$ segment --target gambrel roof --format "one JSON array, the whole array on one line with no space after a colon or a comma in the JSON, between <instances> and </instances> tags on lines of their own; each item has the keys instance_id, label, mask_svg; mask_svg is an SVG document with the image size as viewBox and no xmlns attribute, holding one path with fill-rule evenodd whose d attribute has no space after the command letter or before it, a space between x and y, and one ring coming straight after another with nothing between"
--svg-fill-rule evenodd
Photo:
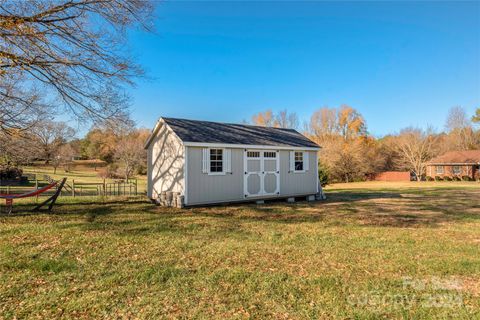
<instances>
[{"instance_id":1,"label":"gambrel roof","mask_svg":"<svg viewBox=\"0 0 480 320\"><path fill-rule=\"evenodd\" d=\"M168 125L175 134L184 142L200 144L212 144L252 146L292 147L299 148L320 148L318 145L295 130L291 129L265 127L242 124L234 124L172 118L161 118L160 121ZM156 133L155 128L146 144L147 148L151 139Z\"/></svg>"}]
</instances>

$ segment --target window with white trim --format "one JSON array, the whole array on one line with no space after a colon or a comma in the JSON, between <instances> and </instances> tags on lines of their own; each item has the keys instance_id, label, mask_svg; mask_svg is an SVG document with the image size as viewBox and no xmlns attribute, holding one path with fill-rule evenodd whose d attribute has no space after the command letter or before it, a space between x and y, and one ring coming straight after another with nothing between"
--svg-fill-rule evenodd
<instances>
[{"instance_id":1,"label":"window with white trim","mask_svg":"<svg viewBox=\"0 0 480 320\"><path fill-rule=\"evenodd\" d=\"M260 156L260 152L258 151L247 151L247 157L250 158L259 158Z\"/></svg>"},{"instance_id":2,"label":"window with white trim","mask_svg":"<svg viewBox=\"0 0 480 320\"><path fill-rule=\"evenodd\" d=\"M453 174L458 175L462 174L461 173L461 166L452 166L452 170Z\"/></svg>"},{"instance_id":3,"label":"window with white trim","mask_svg":"<svg viewBox=\"0 0 480 320\"><path fill-rule=\"evenodd\" d=\"M276 158L276 152L264 152L264 158Z\"/></svg>"},{"instance_id":4,"label":"window with white trim","mask_svg":"<svg viewBox=\"0 0 480 320\"><path fill-rule=\"evenodd\" d=\"M223 149L209 149L210 151L210 172L213 173L219 173L223 172Z\"/></svg>"},{"instance_id":5,"label":"window with white trim","mask_svg":"<svg viewBox=\"0 0 480 320\"><path fill-rule=\"evenodd\" d=\"M444 166L437 166L435 167L436 173L437 174L444 174Z\"/></svg>"},{"instance_id":6,"label":"window with white trim","mask_svg":"<svg viewBox=\"0 0 480 320\"><path fill-rule=\"evenodd\" d=\"M303 171L304 169L304 156L303 152L296 152L298 151L294 152L294 170L297 171Z\"/></svg>"}]
</instances>

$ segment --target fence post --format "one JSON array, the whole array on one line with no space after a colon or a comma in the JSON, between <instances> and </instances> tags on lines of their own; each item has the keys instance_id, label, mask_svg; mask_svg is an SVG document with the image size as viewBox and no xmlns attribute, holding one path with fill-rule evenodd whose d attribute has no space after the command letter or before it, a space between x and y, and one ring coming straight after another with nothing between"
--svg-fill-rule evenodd
<instances>
[{"instance_id":1,"label":"fence post","mask_svg":"<svg viewBox=\"0 0 480 320\"><path fill-rule=\"evenodd\" d=\"M139 180L135 179L135 196L139 195L138 194L138 188L137 190L138 186L138 181Z\"/></svg>"},{"instance_id":2,"label":"fence post","mask_svg":"<svg viewBox=\"0 0 480 320\"><path fill-rule=\"evenodd\" d=\"M72 179L72 196L75 197L75 181L76 180Z\"/></svg>"},{"instance_id":3,"label":"fence post","mask_svg":"<svg viewBox=\"0 0 480 320\"><path fill-rule=\"evenodd\" d=\"M105 177L103 180L103 193L105 197L106 195L106 186Z\"/></svg>"},{"instance_id":4,"label":"fence post","mask_svg":"<svg viewBox=\"0 0 480 320\"><path fill-rule=\"evenodd\" d=\"M36 172L35 174L35 189L39 190L38 189L38 178ZM38 201L38 193L36 196L36 201Z\"/></svg>"}]
</instances>

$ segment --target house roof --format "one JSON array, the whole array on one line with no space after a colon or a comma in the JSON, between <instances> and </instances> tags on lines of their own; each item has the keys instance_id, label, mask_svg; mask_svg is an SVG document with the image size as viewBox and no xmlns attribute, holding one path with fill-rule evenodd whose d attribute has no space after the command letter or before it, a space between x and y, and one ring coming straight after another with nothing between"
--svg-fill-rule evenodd
<instances>
[{"instance_id":1,"label":"house roof","mask_svg":"<svg viewBox=\"0 0 480 320\"><path fill-rule=\"evenodd\" d=\"M183 142L197 143L216 144L246 145L265 146L286 147L319 148L317 144L307 138L295 130L289 129L266 127L238 124L223 123L172 118L161 118L174 132ZM147 147L151 139L149 138L146 145ZM155 130L152 135L156 134Z\"/></svg>"},{"instance_id":2,"label":"house roof","mask_svg":"<svg viewBox=\"0 0 480 320\"><path fill-rule=\"evenodd\" d=\"M480 163L480 150L469 150L467 151L454 151L448 152L440 156L436 157L432 159L427 163L432 164L476 164Z\"/></svg>"}]
</instances>

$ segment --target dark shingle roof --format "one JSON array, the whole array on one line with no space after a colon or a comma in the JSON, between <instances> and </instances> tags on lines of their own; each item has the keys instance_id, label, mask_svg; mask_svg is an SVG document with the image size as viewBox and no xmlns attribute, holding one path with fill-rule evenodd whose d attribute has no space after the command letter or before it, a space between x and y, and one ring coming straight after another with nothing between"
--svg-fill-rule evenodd
<instances>
[{"instance_id":1,"label":"dark shingle roof","mask_svg":"<svg viewBox=\"0 0 480 320\"><path fill-rule=\"evenodd\" d=\"M182 141L187 142L212 143L250 145L279 146L318 148L319 146L295 130L289 129L254 126L250 125L219 123L215 122L191 120L171 118L162 118L178 136Z\"/></svg>"},{"instance_id":2,"label":"dark shingle roof","mask_svg":"<svg viewBox=\"0 0 480 320\"><path fill-rule=\"evenodd\" d=\"M460 163L468 163L475 164L480 163L480 150L469 150L467 151L454 151L448 152L440 156L434 158L427 163L431 164L437 164Z\"/></svg>"}]
</instances>

